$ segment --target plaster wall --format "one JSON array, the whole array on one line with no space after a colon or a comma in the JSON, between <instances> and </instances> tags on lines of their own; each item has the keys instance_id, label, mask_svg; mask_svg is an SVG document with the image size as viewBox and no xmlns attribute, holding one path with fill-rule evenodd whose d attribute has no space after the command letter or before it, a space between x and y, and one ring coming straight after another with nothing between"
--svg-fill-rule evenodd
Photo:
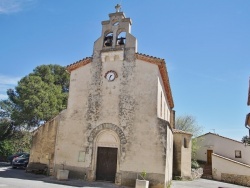
<instances>
[{"instance_id":1,"label":"plaster wall","mask_svg":"<svg viewBox=\"0 0 250 188\"><path fill-rule=\"evenodd\" d=\"M63 163L65 167L74 171L79 171L82 177L86 174L90 180L95 178L96 149L95 141L96 137L89 139L94 129L98 134L99 127L110 129L120 129L124 135L125 141L117 147L119 152L118 167L117 172L130 181L129 174L135 174L135 178L137 173L144 171L148 173L148 178L152 177L152 182L156 176L163 185L165 180L166 162L166 158L169 167L171 167L172 155L172 149L170 145L168 149L168 154L166 157L166 148L172 141L172 131L167 131L169 123L166 121L162 121L157 118L157 108L159 84L159 71L157 65L138 60L134 62L123 61L119 58L112 60L109 58L103 58L102 62L93 62L71 72L70 83L70 90L68 104L68 108L58 128L58 132L56 148L55 170ZM110 70L115 71L118 76L113 82L109 82L104 76ZM79 160L80 154L84 156L84 160ZM172 168L167 170L172 174ZM168 175L167 180L170 180L171 175ZM167 142L167 135L170 137ZM78 169L73 168L78 166Z\"/></svg>"},{"instance_id":2,"label":"plaster wall","mask_svg":"<svg viewBox=\"0 0 250 188\"><path fill-rule=\"evenodd\" d=\"M213 160L212 167L212 174L214 179L217 180L221 181L221 180L226 182L238 184L246 186L250 186L250 166L232 160L216 154L212 154L212 162Z\"/></svg>"},{"instance_id":3,"label":"plaster wall","mask_svg":"<svg viewBox=\"0 0 250 188\"><path fill-rule=\"evenodd\" d=\"M158 77L158 87L157 104L157 116L160 118L170 122L170 108L166 98L166 94L165 90L163 86L163 82L159 72Z\"/></svg>"},{"instance_id":4,"label":"plaster wall","mask_svg":"<svg viewBox=\"0 0 250 188\"><path fill-rule=\"evenodd\" d=\"M167 133L167 143L169 144L166 144L166 158L165 175L166 175L165 178L165 185L167 185L171 182L172 178L173 170L173 135L172 131L168 126Z\"/></svg>"},{"instance_id":5,"label":"plaster wall","mask_svg":"<svg viewBox=\"0 0 250 188\"><path fill-rule=\"evenodd\" d=\"M180 176L184 178L190 178L191 176L191 150L192 152L191 145L191 135L178 133L174 133L174 148L173 155L174 159L173 166L173 175L176 176ZM184 144L184 138L185 138L187 142L187 146L185 149Z\"/></svg>"},{"instance_id":6,"label":"plaster wall","mask_svg":"<svg viewBox=\"0 0 250 188\"><path fill-rule=\"evenodd\" d=\"M213 150L214 153L218 154L231 159L247 164L250 164L250 160L249 155L250 157L250 151L248 147L244 146L244 144L238 141L237 141L222 137L218 135L208 133L208 134L205 135L198 138L198 143L200 148L198 149L196 157L197 160L206 161L207 161L207 150ZM241 158L236 158L235 155L235 151L237 150L241 151Z\"/></svg>"}]
</instances>

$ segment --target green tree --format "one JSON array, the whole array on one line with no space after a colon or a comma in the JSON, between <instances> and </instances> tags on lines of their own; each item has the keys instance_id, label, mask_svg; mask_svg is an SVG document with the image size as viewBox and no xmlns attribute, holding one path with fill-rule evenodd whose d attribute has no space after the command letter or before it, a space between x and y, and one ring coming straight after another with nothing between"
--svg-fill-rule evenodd
<instances>
[{"instance_id":1,"label":"green tree","mask_svg":"<svg viewBox=\"0 0 250 188\"><path fill-rule=\"evenodd\" d=\"M197 136L201 135L203 130L202 126L198 125L197 121L196 121L195 117L194 117L190 115L185 115L187 116L180 116L176 118L175 124L175 128L181 130L188 132L193 134L192 145L192 158L195 158L196 152L199 148L197 141Z\"/></svg>"},{"instance_id":2,"label":"green tree","mask_svg":"<svg viewBox=\"0 0 250 188\"><path fill-rule=\"evenodd\" d=\"M15 127L13 121L11 119L11 115L13 111L13 104L8 100L1 100L0 103L0 142L11 137L13 135Z\"/></svg>"},{"instance_id":3,"label":"green tree","mask_svg":"<svg viewBox=\"0 0 250 188\"><path fill-rule=\"evenodd\" d=\"M245 137L244 135L241 141L243 141L241 142L247 145L250 145L250 138L246 135Z\"/></svg>"},{"instance_id":4,"label":"green tree","mask_svg":"<svg viewBox=\"0 0 250 188\"><path fill-rule=\"evenodd\" d=\"M9 100L1 100L0 103L0 160L6 160L7 156L8 156L19 151L24 151L28 152L31 146L31 133L23 128L23 127L16 125L15 126L15 122L11 120L11 116L14 108L14 104Z\"/></svg>"},{"instance_id":5,"label":"green tree","mask_svg":"<svg viewBox=\"0 0 250 188\"><path fill-rule=\"evenodd\" d=\"M56 115L62 110L66 108L68 94L69 84L69 74L66 72L64 67L57 65L42 65L35 68L34 71L20 80L14 90L10 88L7 92L10 101L14 104L14 108L11 116L11 120L17 125L24 125L28 127L34 127L38 126L45 121L47 121Z\"/></svg>"}]
</instances>

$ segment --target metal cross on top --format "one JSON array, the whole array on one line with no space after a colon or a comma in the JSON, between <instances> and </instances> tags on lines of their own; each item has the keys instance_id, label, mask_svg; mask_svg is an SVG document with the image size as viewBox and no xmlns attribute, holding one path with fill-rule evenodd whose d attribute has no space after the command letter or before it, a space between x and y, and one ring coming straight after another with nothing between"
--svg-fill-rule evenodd
<instances>
[{"instance_id":1,"label":"metal cross on top","mask_svg":"<svg viewBox=\"0 0 250 188\"><path fill-rule=\"evenodd\" d=\"M118 4L115 6L116 12L120 12L121 8L121 5Z\"/></svg>"}]
</instances>

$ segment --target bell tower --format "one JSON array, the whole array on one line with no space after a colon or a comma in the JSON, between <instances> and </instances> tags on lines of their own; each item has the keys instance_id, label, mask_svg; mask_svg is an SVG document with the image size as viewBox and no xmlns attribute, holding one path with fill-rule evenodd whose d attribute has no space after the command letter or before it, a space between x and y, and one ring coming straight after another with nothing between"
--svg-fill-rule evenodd
<instances>
[{"instance_id":1,"label":"bell tower","mask_svg":"<svg viewBox=\"0 0 250 188\"><path fill-rule=\"evenodd\" d=\"M94 44L93 57L94 58L97 56L101 56L102 52L117 51L122 51L125 53L128 49L131 53L132 50L135 54L137 51L137 43L136 39L133 35L129 34L131 33L131 29L132 21L130 18L126 18L124 13L122 12L121 11L121 7L118 3L115 7L116 11L117 12L109 14L109 20L103 21L102 22L102 33L100 38L96 40Z\"/></svg>"}]
</instances>

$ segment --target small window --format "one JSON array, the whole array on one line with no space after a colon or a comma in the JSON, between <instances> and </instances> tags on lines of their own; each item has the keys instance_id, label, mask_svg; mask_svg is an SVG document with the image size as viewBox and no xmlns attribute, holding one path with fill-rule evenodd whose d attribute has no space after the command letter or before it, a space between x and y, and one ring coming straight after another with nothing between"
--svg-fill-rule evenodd
<instances>
[{"instance_id":1,"label":"small window","mask_svg":"<svg viewBox=\"0 0 250 188\"><path fill-rule=\"evenodd\" d=\"M188 139L184 138L184 148L188 148L188 145L187 140Z\"/></svg>"},{"instance_id":2,"label":"small window","mask_svg":"<svg viewBox=\"0 0 250 188\"><path fill-rule=\"evenodd\" d=\"M241 158L242 156L241 155L241 151L239 150L235 150L235 158Z\"/></svg>"}]
</instances>

